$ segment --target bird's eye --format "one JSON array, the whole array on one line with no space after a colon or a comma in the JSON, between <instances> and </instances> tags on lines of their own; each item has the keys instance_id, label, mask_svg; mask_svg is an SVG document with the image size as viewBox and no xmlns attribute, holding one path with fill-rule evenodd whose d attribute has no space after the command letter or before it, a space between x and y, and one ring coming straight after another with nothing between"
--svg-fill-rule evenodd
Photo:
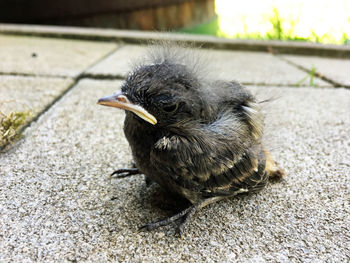
<instances>
[{"instance_id":1,"label":"bird's eye","mask_svg":"<svg viewBox=\"0 0 350 263\"><path fill-rule=\"evenodd\" d=\"M173 112L178 108L178 104L176 103L174 104L166 105L161 108L166 112L170 113Z\"/></svg>"}]
</instances>

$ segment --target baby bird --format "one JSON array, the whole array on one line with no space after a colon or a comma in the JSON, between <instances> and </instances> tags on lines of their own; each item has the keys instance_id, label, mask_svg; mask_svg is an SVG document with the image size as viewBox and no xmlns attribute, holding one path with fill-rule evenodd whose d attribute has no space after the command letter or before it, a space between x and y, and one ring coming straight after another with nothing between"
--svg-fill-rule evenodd
<instances>
[{"instance_id":1,"label":"baby bird","mask_svg":"<svg viewBox=\"0 0 350 263\"><path fill-rule=\"evenodd\" d=\"M183 219L177 230L180 236L194 213L207 205L228 197L243 193L258 191L265 186L269 177L281 177L285 174L272 159L270 155L264 148L262 141L264 119L257 101L248 90L235 81L228 82L207 80L199 73L200 63L192 63L193 56L188 56L188 50L181 48L161 47L162 52L157 52L149 62L138 66L130 73L119 92L99 99L98 104L124 109L126 113L124 124L124 133L130 145L136 168L118 170L113 173L123 177L134 174L144 174L148 180L154 181L169 191L182 196L189 200L192 205L179 213L166 219L144 225L142 229L150 230L170 223L179 219Z\"/></svg>"}]
</instances>

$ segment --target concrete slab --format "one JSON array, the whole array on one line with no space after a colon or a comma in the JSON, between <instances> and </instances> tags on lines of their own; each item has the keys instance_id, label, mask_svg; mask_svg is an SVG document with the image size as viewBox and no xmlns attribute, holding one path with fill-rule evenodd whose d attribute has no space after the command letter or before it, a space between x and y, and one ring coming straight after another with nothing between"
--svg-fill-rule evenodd
<instances>
[{"instance_id":1,"label":"concrete slab","mask_svg":"<svg viewBox=\"0 0 350 263\"><path fill-rule=\"evenodd\" d=\"M9 76L0 75L0 111L6 114L17 111L30 111L31 114L27 121L35 117L39 113L41 112L66 90L72 85L73 81L72 79L64 78L41 78L31 77Z\"/></svg>"},{"instance_id":2,"label":"concrete slab","mask_svg":"<svg viewBox=\"0 0 350 263\"><path fill-rule=\"evenodd\" d=\"M26 261L45 262L49 261L122 262L247 262L277 261L282 262L328 261L345 262L349 259L350 207L348 197L350 182L350 166L348 158L350 151L349 129L350 125L349 106L350 92L344 89L278 88L264 88L264 93L281 94L281 98L272 105L274 109L267 119L270 128L270 136L280 138L278 147L274 152L275 157L289 174L285 181L270 185L258 194L242 196L211 205L198 212L190 227L182 239L176 238L171 226L148 232L137 232L137 227L145 223L174 213L160 208L160 204L167 195L154 186L146 188L142 176L135 176L119 180L110 180L109 175L114 169L130 165L131 160L130 151L122 133L123 113L118 110L96 105L96 100L101 96L117 90L121 82L93 81L82 81L69 92L26 131L26 139L10 151L0 156L0 261ZM251 87L253 91L259 93L260 88Z\"/></svg>"},{"instance_id":3,"label":"concrete slab","mask_svg":"<svg viewBox=\"0 0 350 263\"><path fill-rule=\"evenodd\" d=\"M230 51L210 50L200 50L205 56L212 69L216 74L216 79L236 80L242 83L249 84L278 85L294 86L295 85L306 76L306 73L292 66L272 55L268 53L258 52ZM319 79L315 79L315 86L329 86L331 85ZM309 83L300 83L305 86Z\"/></svg>"},{"instance_id":4,"label":"concrete slab","mask_svg":"<svg viewBox=\"0 0 350 263\"><path fill-rule=\"evenodd\" d=\"M1 45L0 54L0 73L7 73L26 74L41 75L60 76L75 77L99 59L103 57L118 46L113 43L108 43L88 41L55 39L44 38L23 36L8 36L0 35L0 41Z\"/></svg>"},{"instance_id":5,"label":"concrete slab","mask_svg":"<svg viewBox=\"0 0 350 263\"><path fill-rule=\"evenodd\" d=\"M242 83L249 84L284 85L295 85L301 80L308 74L268 53L258 52L229 51L201 49L198 55L202 58L204 63L208 64L208 69L215 78L230 80L237 80ZM97 75L121 77L125 77L131 69L133 64L138 61L147 54L147 47L140 45L126 45L117 50L116 52L90 69L87 73ZM318 86L330 86L330 84L316 78L314 82ZM301 85L308 85L307 81Z\"/></svg>"},{"instance_id":6,"label":"concrete slab","mask_svg":"<svg viewBox=\"0 0 350 263\"><path fill-rule=\"evenodd\" d=\"M308 56L285 55L284 58L290 61L295 64L299 65L306 69L311 71L313 67L317 70L316 71L325 77L342 86L350 87L350 60L333 58L312 57Z\"/></svg>"},{"instance_id":7,"label":"concrete slab","mask_svg":"<svg viewBox=\"0 0 350 263\"><path fill-rule=\"evenodd\" d=\"M121 78L125 78L132 69L134 62L146 56L147 52L147 47L140 45L124 45L117 50L113 54L91 68L86 72L89 74L95 75L112 76Z\"/></svg>"}]
</instances>

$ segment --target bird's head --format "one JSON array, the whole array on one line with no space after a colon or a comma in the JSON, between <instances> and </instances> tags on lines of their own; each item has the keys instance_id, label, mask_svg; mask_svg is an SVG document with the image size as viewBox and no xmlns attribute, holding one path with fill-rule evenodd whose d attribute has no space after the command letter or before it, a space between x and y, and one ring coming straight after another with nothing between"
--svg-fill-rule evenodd
<instances>
[{"instance_id":1,"label":"bird's head","mask_svg":"<svg viewBox=\"0 0 350 263\"><path fill-rule=\"evenodd\" d=\"M129 75L122 87L121 91L109 96L104 97L98 100L98 104L119 108L129 111L145 121L159 127L165 127L169 125L176 125L184 122L187 120L199 119L203 108L203 100L199 93L199 81L191 71L184 65L164 61L161 63L142 66Z\"/></svg>"}]
</instances>

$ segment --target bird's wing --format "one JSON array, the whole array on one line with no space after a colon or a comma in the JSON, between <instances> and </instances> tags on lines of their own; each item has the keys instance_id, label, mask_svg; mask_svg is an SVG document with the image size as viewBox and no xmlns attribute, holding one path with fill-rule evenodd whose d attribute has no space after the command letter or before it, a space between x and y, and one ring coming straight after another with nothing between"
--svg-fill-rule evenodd
<instances>
[{"instance_id":1,"label":"bird's wing","mask_svg":"<svg viewBox=\"0 0 350 263\"><path fill-rule=\"evenodd\" d=\"M209 196L214 195L231 195L236 192L255 190L264 185L267 177L265 173L265 155L261 148L261 144L252 135L252 129L248 122L243 121L230 111L222 114L215 121L209 124L200 126L190 123L186 126L183 126L183 130L181 134L170 134L161 138L154 146L150 155L150 160L153 166L163 174L169 177L181 186L188 189L200 191ZM251 114L250 109L247 114Z\"/></svg>"}]
</instances>

